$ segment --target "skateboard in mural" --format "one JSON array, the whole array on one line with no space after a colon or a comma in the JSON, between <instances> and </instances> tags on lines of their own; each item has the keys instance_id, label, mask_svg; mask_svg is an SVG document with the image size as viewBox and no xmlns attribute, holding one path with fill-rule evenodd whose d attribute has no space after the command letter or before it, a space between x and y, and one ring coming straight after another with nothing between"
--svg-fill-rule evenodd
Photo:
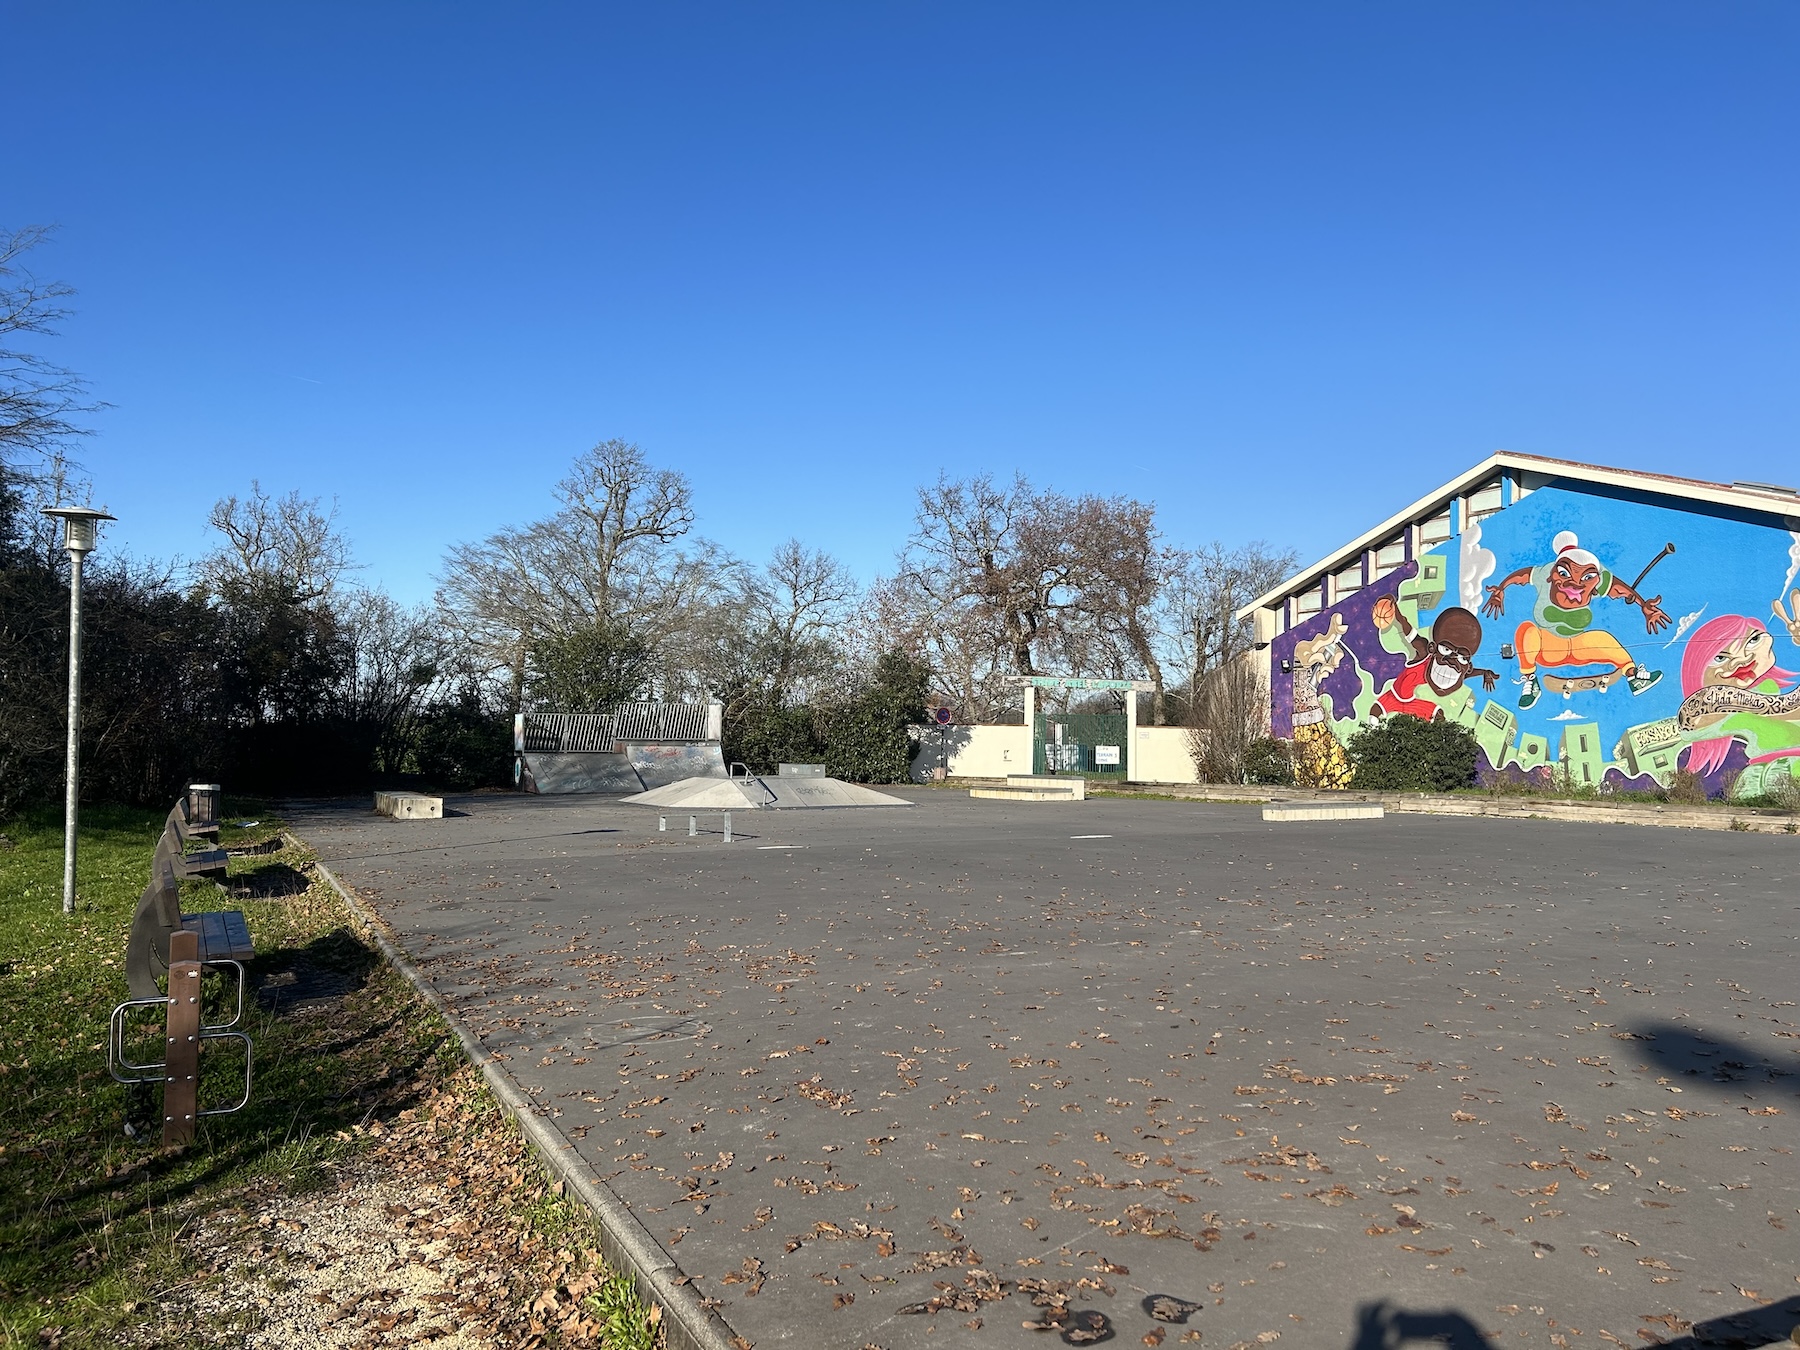
<instances>
[{"instance_id":1,"label":"skateboard in mural","mask_svg":"<svg viewBox=\"0 0 1800 1350\"><path fill-rule=\"evenodd\" d=\"M1542 688L1547 691L1560 694L1566 699L1579 692L1607 690L1624 677L1620 671L1614 670L1591 674L1560 675L1544 672L1539 677Z\"/></svg>"},{"instance_id":2,"label":"skateboard in mural","mask_svg":"<svg viewBox=\"0 0 1800 1350\"><path fill-rule=\"evenodd\" d=\"M1638 588L1658 562L1676 551L1673 543L1666 544L1630 585L1617 578L1591 551L1581 548L1574 532L1562 531L1553 539L1553 556L1547 563L1519 568L1488 589L1481 612L1496 619L1504 613L1504 592L1512 586L1527 586L1533 594L1533 616L1519 625L1515 638L1523 687L1517 703L1521 711L1534 705L1545 687L1568 696L1577 690L1606 689L1623 679L1634 695L1642 694L1661 679L1662 671L1643 668L1611 633L1595 625L1594 605L1601 599L1619 600L1640 610L1647 633L1653 636L1672 621L1661 606L1661 596L1645 597ZM1570 675L1555 673L1562 667L1611 666L1611 673L1599 675Z\"/></svg>"}]
</instances>

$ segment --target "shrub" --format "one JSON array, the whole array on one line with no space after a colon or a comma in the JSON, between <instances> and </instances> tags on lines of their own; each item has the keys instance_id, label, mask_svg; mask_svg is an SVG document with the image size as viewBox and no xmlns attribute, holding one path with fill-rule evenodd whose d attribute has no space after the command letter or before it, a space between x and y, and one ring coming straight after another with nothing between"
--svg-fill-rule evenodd
<instances>
[{"instance_id":1,"label":"shrub","mask_svg":"<svg viewBox=\"0 0 1800 1350\"><path fill-rule=\"evenodd\" d=\"M1292 785L1295 780L1291 745L1286 741L1274 738L1261 738L1251 742L1246 748L1244 756L1244 781L1251 784Z\"/></svg>"},{"instance_id":2,"label":"shrub","mask_svg":"<svg viewBox=\"0 0 1800 1350\"><path fill-rule=\"evenodd\" d=\"M1356 768L1355 787L1380 790L1447 791L1471 787L1475 783L1480 747L1468 729L1440 718L1429 721L1397 714L1357 733L1347 748Z\"/></svg>"},{"instance_id":3,"label":"shrub","mask_svg":"<svg viewBox=\"0 0 1800 1350\"><path fill-rule=\"evenodd\" d=\"M1709 800L1701 775L1686 769L1679 769L1674 772L1663 799L1671 803L1694 805L1704 805Z\"/></svg>"},{"instance_id":4,"label":"shrub","mask_svg":"<svg viewBox=\"0 0 1800 1350\"><path fill-rule=\"evenodd\" d=\"M813 710L805 706L783 706L770 702L758 702L732 711L724 726L724 753L728 761L742 762L757 774L774 774L779 763L816 763L824 760L824 748L817 735Z\"/></svg>"},{"instance_id":5,"label":"shrub","mask_svg":"<svg viewBox=\"0 0 1800 1350\"><path fill-rule=\"evenodd\" d=\"M928 681L928 669L905 654L892 652L879 657L869 681L843 701L824 709L820 716L828 775L850 781L870 783L902 783L910 781L912 760L920 748L910 737L908 727L926 721L924 702Z\"/></svg>"}]
</instances>

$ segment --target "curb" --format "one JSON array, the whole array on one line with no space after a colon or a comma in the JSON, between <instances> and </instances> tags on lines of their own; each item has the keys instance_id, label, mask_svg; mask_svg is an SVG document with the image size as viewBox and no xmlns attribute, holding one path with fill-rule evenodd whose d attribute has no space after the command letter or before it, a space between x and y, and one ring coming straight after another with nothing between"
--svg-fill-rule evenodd
<instances>
[{"instance_id":1,"label":"curb","mask_svg":"<svg viewBox=\"0 0 1800 1350\"><path fill-rule=\"evenodd\" d=\"M738 1337L716 1312L708 1308L683 1272L625 1202L600 1178L590 1174L566 1138L542 1118L538 1109L472 1035L427 980L388 936L385 925L322 861L313 864L373 938L386 960L450 1026L471 1062L478 1068L508 1117L515 1121L548 1170L588 1207L599 1223L602 1255L616 1269L632 1273L644 1295L662 1306L665 1314L661 1324L668 1350L740 1350L750 1342ZM304 844L296 835L286 835L297 844Z\"/></svg>"},{"instance_id":2,"label":"curb","mask_svg":"<svg viewBox=\"0 0 1800 1350\"><path fill-rule=\"evenodd\" d=\"M1163 784L1131 784L1105 788L1105 794L1122 798L1150 795L1214 804L1234 805L1363 803L1383 806L1388 813L1499 819L1529 819L1568 823L1619 825L1789 835L1800 834L1800 815L1768 808L1686 807L1665 804L1592 802L1561 799L1459 797L1445 794L1384 793L1349 789L1334 791L1294 789L1270 785L1233 790L1225 785Z\"/></svg>"}]
</instances>

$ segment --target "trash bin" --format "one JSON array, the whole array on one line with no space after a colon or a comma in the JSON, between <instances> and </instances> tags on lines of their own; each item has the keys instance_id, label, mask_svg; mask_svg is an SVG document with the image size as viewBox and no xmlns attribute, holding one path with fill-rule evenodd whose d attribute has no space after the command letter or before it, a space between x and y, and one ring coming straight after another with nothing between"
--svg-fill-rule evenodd
<instances>
[{"instance_id":1,"label":"trash bin","mask_svg":"<svg viewBox=\"0 0 1800 1350\"><path fill-rule=\"evenodd\" d=\"M187 812L190 825L212 825L218 823L222 788L216 784L189 784L187 791Z\"/></svg>"}]
</instances>

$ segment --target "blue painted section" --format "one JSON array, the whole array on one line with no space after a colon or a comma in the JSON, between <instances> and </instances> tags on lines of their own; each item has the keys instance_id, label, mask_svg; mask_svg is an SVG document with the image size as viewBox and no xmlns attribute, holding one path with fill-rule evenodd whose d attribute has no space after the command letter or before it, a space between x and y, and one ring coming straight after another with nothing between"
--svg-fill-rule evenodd
<instances>
[{"instance_id":1,"label":"blue painted section","mask_svg":"<svg viewBox=\"0 0 1800 1350\"><path fill-rule=\"evenodd\" d=\"M1487 772L1613 787L1667 785L1678 768L1700 772L1711 792L1755 797L1800 774L1800 711L1782 700L1800 685L1800 536L1774 517L1564 481L1535 490L1467 528L1275 639L1271 719L1277 736L1289 737L1320 714L1340 742L1384 715L1442 716L1469 726L1482 743ZM1750 692L1755 707L1711 712L1715 684ZM1653 558L1657 562L1635 593L1629 587Z\"/></svg>"}]
</instances>

